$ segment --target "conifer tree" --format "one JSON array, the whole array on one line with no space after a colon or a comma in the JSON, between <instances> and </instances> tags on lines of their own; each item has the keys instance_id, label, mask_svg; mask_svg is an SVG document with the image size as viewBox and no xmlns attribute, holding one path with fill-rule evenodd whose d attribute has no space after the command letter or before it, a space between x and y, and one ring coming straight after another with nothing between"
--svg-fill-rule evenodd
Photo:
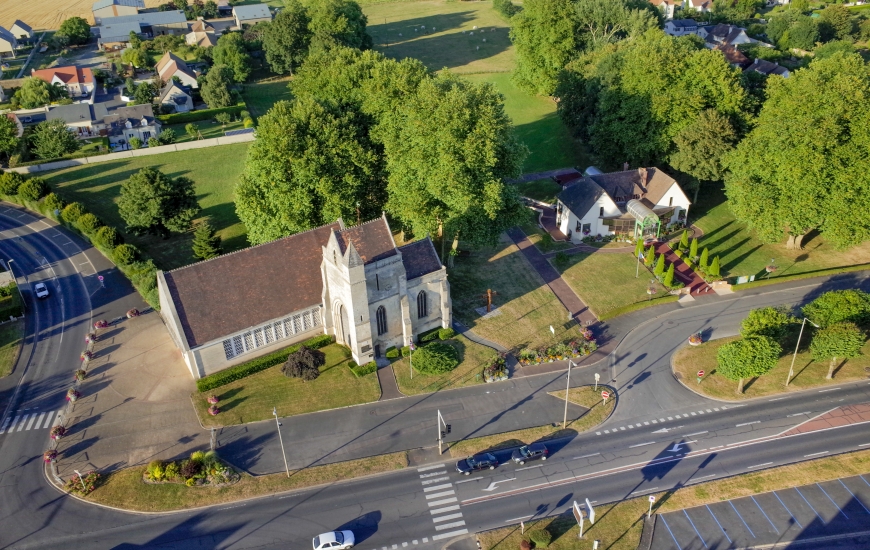
<instances>
[{"instance_id":1,"label":"conifer tree","mask_svg":"<svg viewBox=\"0 0 870 550\"><path fill-rule=\"evenodd\" d=\"M655 260L655 254L653 245L650 245L646 252L644 264L648 267L652 267Z\"/></svg>"},{"instance_id":2,"label":"conifer tree","mask_svg":"<svg viewBox=\"0 0 870 550\"><path fill-rule=\"evenodd\" d=\"M702 270L706 270L708 265L709 257L709 253L707 248L705 247L702 252L700 258L699 262L699 266Z\"/></svg>"},{"instance_id":3,"label":"conifer tree","mask_svg":"<svg viewBox=\"0 0 870 550\"><path fill-rule=\"evenodd\" d=\"M691 242L690 248L689 257L694 260L698 255L698 240L697 238L693 238Z\"/></svg>"},{"instance_id":4,"label":"conifer tree","mask_svg":"<svg viewBox=\"0 0 870 550\"><path fill-rule=\"evenodd\" d=\"M206 220L197 225L192 246L193 250L193 254L196 258L204 260L218 256L222 253L220 245L221 241L220 237L216 235L214 230Z\"/></svg>"},{"instance_id":5,"label":"conifer tree","mask_svg":"<svg viewBox=\"0 0 870 550\"><path fill-rule=\"evenodd\" d=\"M664 254L659 254L657 262L654 271L655 276L660 279L664 273L665 269L665 261Z\"/></svg>"},{"instance_id":6,"label":"conifer tree","mask_svg":"<svg viewBox=\"0 0 870 550\"><path fill-rule=\"evenodd\" d=\"M639 258L640 256L643 252L644 251L643 246L643 241L639 240L638 241L634 252L635 256Z\"/></svg>"},{"instance_id":7,"label":"conifer tree","mask_svg":"<svg viewBox=\"0 0 870 550\"><path fill-rule=\"evenodd\" d=\"M679 246L680 251L681 250L685 250L689 248L689 243L688 230L684 229L683 233L682 234Z\"/></svg>"},{"instance_id":8,"label":"conifer tree","mask_svg":"<svg viewBox=\"0 0 870 550\"><path fill-rule=\"evenodd\" d=\"M668 288L672 288L675 272L675 268L673 263L671 263L668 268L663 281L663 285Z\"/></svg>"},{"instance_id":9,"label":"conifer tree","mask_svg":"<svg viewBox=\"0 0 870 550\"><path fill-rule=\"evenodd\" d=\"M708 275L712 277L720 277L720 261L718 256L715 256L709 270L708 271Z\"/></svg>"}]
</instances>

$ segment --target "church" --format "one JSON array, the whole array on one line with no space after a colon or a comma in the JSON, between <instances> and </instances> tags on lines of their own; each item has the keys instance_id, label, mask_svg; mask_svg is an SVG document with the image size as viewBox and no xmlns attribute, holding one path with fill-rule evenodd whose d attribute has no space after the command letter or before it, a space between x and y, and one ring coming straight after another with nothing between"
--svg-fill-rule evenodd
<instances>
[{"instance_id":1,"label":"church","mask_svg":"<svg viewBox=\"0 0 870 550\"><path fill-rule=\"evenodd\" d=\"M447 274L429 237L397 247L385 216L356 226L346 227L340 218L334 223L170 271L157 273L161 317L194 378L199 378L320 334L329 334L351 350L354 361L361 365L381 357L389 347L404 347L422 331L451 327L452 309Z\"/></svg>"}]
</instances>

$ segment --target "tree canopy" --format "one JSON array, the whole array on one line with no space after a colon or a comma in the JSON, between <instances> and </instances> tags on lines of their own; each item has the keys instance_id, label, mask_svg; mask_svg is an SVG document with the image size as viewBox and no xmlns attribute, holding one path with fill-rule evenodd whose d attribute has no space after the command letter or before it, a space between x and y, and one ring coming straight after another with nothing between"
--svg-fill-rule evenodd
<instances>
[{"instance_id":1,"label":"tree canopy","mask_svg":"<svg viewBox=\"0 0 870 550\"><path fill-rule=\"evenodd\" d=\"M37 157L41 159L54 159L76 151L81 145L75 136L67 127L63 120L55 119L53 120L41 122L34 127L30 138L33 150Z\"/></svg>"},{"instance_id":2,"label":"tree canopy","mask_svg":"<svg viewBox=\"0 0 870 550\"><path fill-rule=\"evenodd\" d=\"M307 7L310 18L309 29L311 33L311 49L331 49L337 47L348 47L363 50L372 48L372 40L366 31L367 19L359 4L351 0L309 0Z\"/></svg>"},{"instance_id":3,"label":"tree canopy","mask_svg":"<svg viewBox=\"0 0 870 550\"><path fill-rule=\"evenodd\" d=\"M730 342L720 347L717 354L717 372L730 380L738 381L737 393L743 393L743 382L747 378L760 376L770 371L776 364L782 351L780 345L772 339L765 336L754 335Z\"/></svg>"},{"instance_id":4,"label":"tree canopy","mask_svg":"<svg viewBox=\"0 0 870 550\"><path fill-rule=\"evenodd\" d=\"M194 257L204 260L219 256L222 252L221 247L221 238L215 234L214 230L208 221L200 221L196 226L192 247Z\"/></svg>"},{"instance_id":5,"label":"tree canopy","mask_svg":"<svg viewBox=\"0 0 870 550\"><path fill-rule=\"evenodd\" d=\"M60 38L68 41L68 44L75 45L83 44L87 43L90 38L90 25L86 20L80 17L72 17L63 21L54 36L56 39Z\"/></svg>"},{"instance_id":6,"label":"tree canopy","mask_svg":"<svg viewBox=\"0 0 870 550\"><path fill-rule=\"evenodd\" d=\"M757 309L751 310L748 316L741 322L741 335L745 337L755 335L765 336L771 338L776 341L780 341L787 333L789 325L793 325L795 321L794 317L783 307L766 307Z\"/></svg>"},{"instance_id":7,"label":"tree canopy","mask_svg":"<svg viewBox=\"0 0 870 550\"><path fill-rule=\"evenodd\" d=\"M706 109L698 114L697 118L682 128L673 138L674 150L670 157L670 164L676 169L688 174L701 181L720 181L724 179L725 171L724 160L727 154L733 150L738 140L738 135L729 119L713 109ZM695 197L693 202L697 202L697 186Z\"/></svg>"},{"instance_id":8,"label":"tree canopy","mask_svg":"<svg viewBox=\"0 0 870 550\"><path fill-rule=\"evenodd\" d=\"M205 78L201 88L201 94L202 98L208 105L211 109L228 107L234 104L234 100L230 88L234 75L233 70L225 65L215 65L210 69Z\"/></svg>"},{"instance_id":9,"label":"tree canopy","mask_svg":"<svg viewBox=\"0 0 870 550\"><path fill-rule=\"evenodd\" d=\"M65 87L58 85L52 85L38 78L30 77L26 77L23 81L19 89L13 94L12 103L17 104L23 108L30 109L40 107L61 99L68 98L68 93Z\"/></svg>"},{"instance_id":10,"label":"tree canopy","mask_svg":"<svg viewBox=\"0 0 870 550\"><path fill-rule=\"evenodd\" d=\"M4 116L0 116L0 153L3 153L9 156L13 154L19 146L18 127L14 121Z\"/></svg>"},{"instance_id":11,"label":"tree canopy","mask_svg":"<svg viewBox=\"0 0 870 550\"><path fill-rule=\"evenodd\" d=\"M802 309L803 315L807 318L823 328L841 322L852 322L860 324L870 323L870 295L857 289L831 291L824 293Z\"/></svg>"},{"instance_id":12,"label":"tree canopy","mask_svg":"<svg viewBox=\"0 0 870 550\"><path fill-rule=\"evenodd\" d=\"M246 48L245 41L241 33L235 32L222 34L212 50L212 57L215 65L224 65L228 67L232 70L234 81L240 83L245 81L250 74L252 62L251 58L248 54Z\"/></svg>"},{"instance_id":13,"label":"tree canopy","mask_svg":"<svg viewBox=\"0 0 870 550\"><path fill-rule=\"evenodd\" d=\"M829 325L815 333L810 345L811 354L814 360L818 361L830 359L829 369L827 378L832 379L836 358L847 359L857 357L861 354L861 349L866 341L866 334L852 322L842 322Z\"/></svg>"},{"instance_id":14,"label":"tree canopy","mask_svg":"<svg viewBox=\"0 0 870 550\"><path fill-rule=\"evenodd\" d=\"M807 68L794 72L789 79L770 78L767 88L768 99L762 108L754 128L727 158L726 163L730 170L725 182L730 206L736 217L753 228L764 242L778 242L787 234L789 248L800 248L803 235L816 228L833 246L842 248L863 242L870 238L870 194L867 187L867 175L870 171L870 100L870 70L858 54L846 55L839 53L827 58L814 61Z\"/></svg>"},{"instance_id":15,"label":"tree canopy","mask_svg":"<svg viewBox=\"0 0 870 550\"><path fill-rule=\"evenodd\" d=\"M311 38L311 33L309 29L310 18L306 9L298 0L285 0L285 8L277 14L266 30L263 36L263 47L265 51L267 61L273 71L279 74L293 74L296 68L302 64L308 54Z\"/></svg>"},{"instance_id":16,"label":"tree canopy","mask_svg":"<svg viewBox=\"0 0 870 550\"><path fill-rule=\"evenodd\" d=\"M172 179L154 168L145 167L122 184L118 204L120 214L126 223L129 231L136 233L154 233L159 235L168 236L169 231L182 232L188 229L191 222L200 210L196 198L193 181L183 176Z\"/></svg>"}]
</instances>

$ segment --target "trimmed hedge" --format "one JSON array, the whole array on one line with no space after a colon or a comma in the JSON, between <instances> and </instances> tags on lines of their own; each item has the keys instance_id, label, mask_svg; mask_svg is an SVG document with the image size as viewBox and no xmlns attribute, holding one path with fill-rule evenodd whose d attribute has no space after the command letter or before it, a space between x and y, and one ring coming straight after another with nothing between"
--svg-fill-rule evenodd
<instances>
[{"instance_id":1,"label":"trimmed hedge","mask_svg":"<svg viewBox=\"0 0 870 550\"><path fill-rule=\"evenodd\" d=\"M428 374L440 374L452 371L458 366L459 362L457 350L449 344L438 342L432 342L420 348L414 352L413 369L421 373Z\"/></svg>"},{"instance_id":2,"label":"trimmed hedge","mask_svg":"<svg viewBox=\"0 0 870 550\"><path fill-rule=\"evenodd\" d=\"M276 365L286 362L290 354L296 352L303 346L314 349L322 348L334 342L333 335L319 335L312 338L272 353L235 366L197 380L196 384L199 392L205 392L238 380Z\"/></svg>"},{"instance_id":3,"label":"trimmed hedge","mask_svg":"<svg viewBox=\"0 0 870 550\"><path fill-rule=\"evenodd\" d=\"M155 117L164 124L180 124L199 121L212 119L216 115L220 113L228 113L236 116L246 109L246 104L214 109L209 109L164 115L160 115Z\"/></svg>"},{"instance_id":4,"label":"trimmed hedge","mask_svg":"<svg viewBox=\"0 0 870 550\"><path fill-rule=\"evenodd\" d=\"M451 328L445 328L438 330L438 338L443 341L448 340L454 337L457 333Z\"/></svg>"},{"instance_id":5,"label":"trimmed hedge","mask_svg":"<svg viewBox=\"0 0 870 550\"><path fill-rule=\"evenodd\" d=\"M375 361L372 361L361 366L356 364L355 362L351 361L349 365L351 371L356 377L360 378L373 373L377 371L378 367Z\"/></svg>"},{"instance_id":6,"label":"trimmed hedge","mask_svg":"<svg viewBox=\"0 0 870 550\"><path fill-rule=\"evenodd\" d=\"M386 350L385 355L386 358L391 359L398 358L399 356L399 351L394 345Z\"/></svg>"},{"instance_id":7,"label":"trimmed hedge","mask_svg":"<svg viewBox=\"0 0 870 550\"><path fill-rule=\"evenodd\" d=\"M418 337L418 341L422 344L429 342L434 341L439 339L439 333L442 329L438 328L434 328L419 334Z\"/></svg>"}]
</instances>

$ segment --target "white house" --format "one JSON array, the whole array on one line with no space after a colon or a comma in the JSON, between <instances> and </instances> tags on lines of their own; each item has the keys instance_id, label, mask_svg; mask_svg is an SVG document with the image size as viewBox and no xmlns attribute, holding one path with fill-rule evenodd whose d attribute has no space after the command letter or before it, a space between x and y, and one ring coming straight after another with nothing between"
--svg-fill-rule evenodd
<instances>
[{"instance_id":1,"label":"white house","mask_svg":"<svg viewBox=\"0 0 870 550\"><path fill-rule=\"evenodd\" d=\"M110 18L114 17L138 14L140 10L145 10L145 0L99 0L92 5L92 12L96 26L101 25L104 18Z\"/></svg>"},{"instance_id":2,"label":"white house","mask_svg":"<svg viewBox=\"0 0 870 550\"><path fill-rule=\"evenodd\" d=\"M698 35L705 40L705 45L711 49L718 45L735 47L741 44L757 43L758 41L749 37L745 29L736 26L722 23L711 27L703 27L699 28Z\"/></svg>"},{"instance_id":3,"label":"white house","mask_svg":"<svg viewBox=\"0 0 870 550\"><path fill-rule=\"evenodd\" d=\"M686 0L686 8L693 9L699 12L708 12L712 10L713 0Z\"/></svg>"},{"instance_id":4,"label":"white house","mask_svg":"<svg viewBox=\"0 0 870 550\"><path fill-rule=\"evenodd\" d=\"M31 27L20 20L16 20L10 29L11 34L20 41L28 41L33 38L34 34L33 30Z\"/></svg>"},{"instance_id":5,"label":"white house","mask_svg":"<svg viewBox=\"0 0 870 550\"><path fill-rule=\"evenodd\" d=\"M116 108L103 118L100 124L100 135L108 135L110 144L125 147L129 144L130 139L135 137L140 139L144 145L152 137L157 137L161 130L161 122L154 117L153 109L151 104L143 104Z\"/></svg>"},{"instance_id":6,"label":"white house","mask_svg":"<svg viewBox=\"0 0 870 550\"><path fill-rule=\"evenodd\" d=\"M40 70L32 69L31 76L42 80L51 85L57 85L65 87L71 98L88 97L95 91L96 82L91 68L74 66L64 66Z\"/></svg>"},{"instance_id":7,"label":"white house","mask_svg":"<svg viewBox=\"0 0 870 550\"><path fill-rule=\"evenodd\" d=\"M682 8L682 0L651 0L649 1L661 11L666 19L673 19L676 9Z\"/></svg>"},{"instance_id":8,"label":"white house","mask_svg":"<svg viewBox=\"0 0 870 550\"><path fill-rule=\"evenodd\" d=\"M170 80L160 93L158 102L165 107L170 108L177 113L187 112L193 110L193 101L191 95L174 81Z\"/></svg>"},{"instance_id":9,"label":"white house","mask_svg":"<svg viewBox=\"0 0 870 550\"><path fill-rule=\"evenodd\" d=\"M4 57L15 57L15 52L19 45L17 40L14 35L4 28L0 26L0 60Z\"/></svg>"},{"instance_id":10,"label":"white house","mask_svg":"<svg viewBox=\"0 0 870 550\"><path fill-rule=\"evenodd\" d=\"M659 236L662 226L685 221L690 203L689 199L675 180L659 169L653 167L596 175L590 175L576 180L557 195L556 219L559 230L573 242L579 242L586 236L628 235L634 237Z\"/></svg>"},{"instance_id":11,"label":"white house","mask_svg":"<svg viewBox=\"0 0 870 550\"><path fill-rule=\"evenodd\" d=\"M666 22L664 26L664 31L668 34L674 36L680 36L692 34L696 34L698 29L698 22L691 19L673 19Z\"/></svg>"},{"instance_id":12,"label":"white house","mask_svg":"<svg viewBox=\"0 0 870 550\"><path fill-rule=\"evenodd\" d=\"M337 342L348 347L355 362L365 364L384 354L388 348L405 346L421 332L452 326L452 308L447 274L429 238L397 247L385 217L347 228L341 221L171 271L157 273L160 314L195 379L320 334L334 335Z\"/></svg>"}]
</instances>

